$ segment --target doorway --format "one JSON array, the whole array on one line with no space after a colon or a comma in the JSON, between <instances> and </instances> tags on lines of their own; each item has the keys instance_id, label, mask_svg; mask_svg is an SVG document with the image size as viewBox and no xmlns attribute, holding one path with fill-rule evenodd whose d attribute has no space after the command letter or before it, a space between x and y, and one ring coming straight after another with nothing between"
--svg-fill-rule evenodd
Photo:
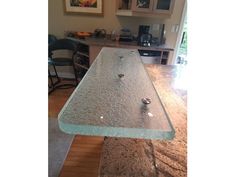
<instances>
[{"instance_id":1,"label":"doorway","mask_svg":"<svg viewBox=\"0 0 236 177\"><path fill-rule=\"evenodd\" d=\"M176 45L176 49L177 49L174 56L174 64L182 64L186 65L188 61L187 60L187 28L187 3L185 0L185 4L184 7L181 21L180 26L180 30L178 34Z\"/></svg>"}]
</instances>

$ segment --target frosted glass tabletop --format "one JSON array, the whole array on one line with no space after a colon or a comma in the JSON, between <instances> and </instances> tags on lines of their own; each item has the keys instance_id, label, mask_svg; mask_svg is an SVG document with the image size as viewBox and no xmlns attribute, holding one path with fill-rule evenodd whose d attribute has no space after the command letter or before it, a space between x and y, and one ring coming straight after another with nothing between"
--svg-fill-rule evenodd
<instances>
[{"instance_id":1,"label":"frosted glass tabletop","mask_svg":"<svg viewBox=\"0 0 236 177\"><path fill-rule=\"evenodd\" d=\"M139 54L137 50L104 47L101 51L84 77L72 94L59 114L58 118L60 129L65 132L71 134L90 135L94 135L116 137L141 138L146 139L172 139L175 133L169 118L153 85L144 67Z\"/></svg>"}]
</instances>

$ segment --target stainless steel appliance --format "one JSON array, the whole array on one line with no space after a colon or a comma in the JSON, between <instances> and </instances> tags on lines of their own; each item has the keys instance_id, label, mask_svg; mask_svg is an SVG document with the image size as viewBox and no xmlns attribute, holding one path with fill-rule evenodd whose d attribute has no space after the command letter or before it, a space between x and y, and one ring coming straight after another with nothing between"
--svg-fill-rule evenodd
<instances>
[{"instance_id":1,"label":"stainless steel appliance","mask_svg":"<svg viewBox=\"0 0 236 177\"><path fill-rule=\"evenodd\" d=\"M141 46L147 47L151 46L152 39L152 35L150 34L142 34L140 37L140 42Z\"/></svg>"},{"instance_id":2,"label":"stainless steel appliance","mask_svg":"<svg viewBox=\"0 0 236 177\"><path fill-rule=\"evenodd\" d=\"M133 37L130 30L126 28L124 28L120 30L120 32L119 41L130 42L133 40Z\"/></svg>"},{"instance_id":3,"label":"stainless steel appliance","mask_svg":"<svg viewBox=\"0 0 236 177\"><path fill-rule=\"evenodd\" d=\"M139 26L138 37L138 43L137 43L138 45L147 47L151 45L152 37L152 36L149 32L150 26L145 25L141 25Z\"/></svg>"},{"instance_id":4,"label":"stainless steel appliance","mask_svg":"<svg viewBox=\"0 0 236 177\"><path fill-rule=\"evenodd\" d=\"M161 51L149 50L138 50L140 54L142 61L145 64L161 64Z\"/></svg>"}]
</instances>

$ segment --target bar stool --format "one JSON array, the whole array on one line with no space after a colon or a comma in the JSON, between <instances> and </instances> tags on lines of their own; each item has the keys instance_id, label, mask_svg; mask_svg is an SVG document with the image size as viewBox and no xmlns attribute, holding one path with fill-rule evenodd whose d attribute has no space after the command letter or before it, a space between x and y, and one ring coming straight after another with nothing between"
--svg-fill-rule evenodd
<instances>
[{"instance_id":1,"label":"bar stool","mask_svg":"<svg viewBox=\"0 0 236 177\"><path fill-rule=\"evenodd\" d=\"M54 70L55 75L52 75L49 68L48 69L48 76L50 80L50 84L48 85L49 89L49 94L50 92L53 88L55 85L59 83L59 77L58 77L56 69L54 65L52 65ZM57 40L56 36L55 36L51 34L49 34L48 37L48 45L50 45L56 41ZM54 77L58 80L55 82L53 81L53 77ZM48 58L48 63L50 60L50 58Z\"/></svg>"},{"instance_id":2,"label":"bar stool","mask_svg":"<svg viewBox=\"0 0 236 177\"><path fill-rule=\"evenodd\" d=\"M49 44L48 53L48 64L49 66L53 66L54 71L54 75L51 74L50 70L47 72L49 72L48 75L51 82L51 84L49 87L49 94L55 90L56 89L65 89L77 86L78 84L78 79L77 72L76 72L73 60L76 55L77 51L77 46L75 42L69 39L58 39ZM61 80L62 80L58 75L57 71L56 66L70 66L73 68L74 74L74 84L70 83L71 84L61 84ZM57 81L55 82L53 82L53 77L56 77ZM61 53L62 51L67 52L66 55ZM63 78L68 80L70 78Z\"/></svg>"}]
</instances>

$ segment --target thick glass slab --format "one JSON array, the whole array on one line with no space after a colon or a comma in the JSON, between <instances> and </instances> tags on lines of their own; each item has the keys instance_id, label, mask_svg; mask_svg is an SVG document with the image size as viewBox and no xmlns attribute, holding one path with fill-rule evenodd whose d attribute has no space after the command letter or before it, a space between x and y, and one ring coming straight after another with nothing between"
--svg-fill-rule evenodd
<instances>
[{"instance_id":1,"label":"thick glass slab","mask_svg":"<svg viewBox=\"0 0 236 177\"><path fill-rule=\"evenodd\" d=\"M84 77L64 106L59 115L59 125L62 131L70 134L93 135L116 137L140 138L147 139L172 139L174 136L174 130L164 108L156 91L144 67L138 52L137 50L130 49L112 48L104 47L101 51ZM150 104L145 104L143 98L148 98L146 101L152 100Z\"/></svg>"}]
</instances>

